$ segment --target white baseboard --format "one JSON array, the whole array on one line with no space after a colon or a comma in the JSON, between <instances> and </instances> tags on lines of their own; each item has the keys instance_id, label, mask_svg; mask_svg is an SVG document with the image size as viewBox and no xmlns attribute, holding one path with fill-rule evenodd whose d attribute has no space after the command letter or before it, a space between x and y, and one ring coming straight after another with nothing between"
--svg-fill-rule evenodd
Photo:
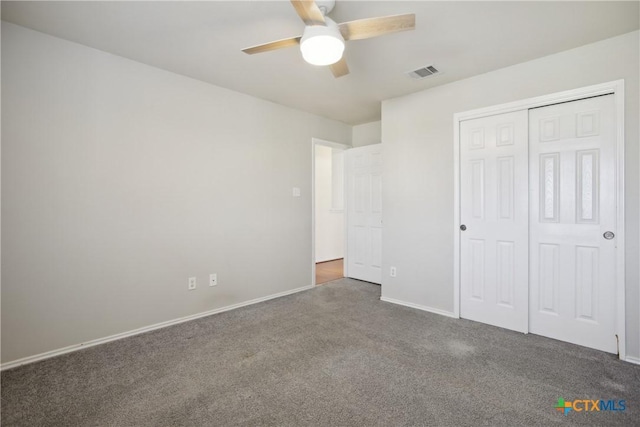
<instances>
[{"instance_id":1,"label":"white baseboard","mask_svg":"<svg viewBox=\"0 0 640 427\"><path fill-rule=\"evenodd\" d=\"M424 311L449 317L454 318L459 318L452 312L448 311L430 307L407 302L395 299L385 297L381 297L380 300L382 301L400 305L409 307Z\"/></svg>"},{"instance_id":2,"label":"white baseboard","mask_svg":"<svg viewBox=\"0 0 640 427\"><path fill-rule=\"evenodd\" d=\"M186 322L219 313L266 301L314 288L314 284L298 288L232 305L203 312L151 325L125 332L77 344L12 361L0 365L0 372L23 365L32 363L82 349L95 346L162 328Z\"/></svg>"},{"instance_id":3,"label":"white baseboard","mask_svg":"<svg viewBox=\"0 0 640 427\"><path fill-rule=\"evenodd\" d=\"M627 362L638 365L640 365L640 358L638 358L630 356L626 356L624 360Z\"/></svg>"}]
</instances>

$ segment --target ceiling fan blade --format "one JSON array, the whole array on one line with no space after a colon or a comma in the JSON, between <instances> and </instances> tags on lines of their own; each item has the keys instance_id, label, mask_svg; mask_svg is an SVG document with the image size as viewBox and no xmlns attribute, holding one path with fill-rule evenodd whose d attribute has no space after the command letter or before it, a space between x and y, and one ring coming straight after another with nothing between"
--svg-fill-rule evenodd
<instances>
[{"instance_id":1,"label":"ceiling fan blade","mask_svg":"<svg viewBox=\"0 0 640 427\"><path fill-rule=\"evenodd\" d=\"M382 17L362 19L339 24L340 31L345 40L357 40L371 38L396 32L408 30L413 30L415 27L415 14L398 15Z\"/></svg>"},{"instance_id":2,"label":"ceiling fan blade","mask_svg":"<svg viewBox=\"0 0 640 427\"><path fill-rule=\"evenodd\" d=\"M313 0L290 0L300 18L304 21L305 25L326 25L323 13L321 11Z\"/></svg>"},{"instance_id":3,"label":"ceiling fan blade","mask_svg":"<svg viewBox=\"0 0 640 427\"><path fill-rule=\"evenodd\" d=\"M253 54L265 52L299 45L301 37L299 36L297 37L289 38L276 41L247 48L243 49L242 51L248 54Z\"/></svg>"},{"instance_id":4,"label":"ceiling fan blade","mask_svg":"<svg viewBox=\"0 0 640 427\"><path fill-rule=\"evenodd\" d=\"M349 70L345 57L343 56L339 61L335 63L330 65L330 68L335 78L338 78L343 76L349 74Z\"/></svg>"}]
</instances>

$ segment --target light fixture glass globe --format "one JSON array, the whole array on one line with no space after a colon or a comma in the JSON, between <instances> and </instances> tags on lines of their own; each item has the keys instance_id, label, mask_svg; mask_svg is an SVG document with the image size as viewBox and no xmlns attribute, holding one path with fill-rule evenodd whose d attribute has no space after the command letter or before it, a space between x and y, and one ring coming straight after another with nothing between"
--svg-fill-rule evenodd
<instances>
[{"instance_id":1,"label":"light fixture glass globe","mask_svg":"<svg viewBox=\"0 0 640 427\"><path fill-rule=\"evenodd\" d=\"M334 64L341 59L345 48L344 40L336 24L326 16L327 26L310 26L306 27L302 38L300 42L300 50L305 61L311 64L322 66Z\"/></svg>"},{"instance_id":2,"label":"light fixture glass globe","mask_svg":"<svg viewBox=\"0 0 640 427\"><path fill-rule=\"evenodd\" d=\"M340 40L332 36L326 35L320 35L308 39L301 43L301 50L303 58L310 64L322 66L334 64L340 60L344 51L344 43Z\"/></svg>"}]
</instances>

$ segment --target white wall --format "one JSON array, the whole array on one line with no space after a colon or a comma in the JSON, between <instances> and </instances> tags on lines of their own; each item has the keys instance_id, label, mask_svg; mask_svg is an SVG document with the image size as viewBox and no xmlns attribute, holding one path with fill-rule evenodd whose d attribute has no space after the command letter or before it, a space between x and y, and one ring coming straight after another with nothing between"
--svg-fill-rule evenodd
<instances>
[{"instance_id":1,"label":"white wall","mask_svg":"<svg viewBox=\"0 0 640 427\"><path fill-rule=\"evenodd\" d=\"M320 262L342 258L344 255L344 216L342 211L335 210L333 204L333 182L332 177L333 161L333 148L320 145L315 145L315 152L315 256L316 262Z\"/></svg>"},{"instance_id":2,"label":"white wall","mask_svg":"<svg viewBox=\"0 0 640 427\"><path fill-rule=\"evenodd\" d=\"M3 22L2 36L2 363L133 329L310 285L311 281L311 137L349 144L352 127L214 86ZM219 287L207 287L208 273L219 273ZM198 289L187 292L187 277L198 278ZM294 185L303 189L301 198L291 197Z\"/></svg>"},{"instance_id":3,"label":"white wall","mask_svg":"<svg viewBox=\"0 0 640 427\"><path fill-rule=\"evenodd\" d=\"M397 266L397 278L383 277L382 295L386 297L446 311L453 311L453 113L474 109L619 79L625 79L626 159L625 163L626 271L627 355L640 358L639 219L640 176L639 171L639 32L628 34L396 99L384 101L382 107L382 138L385 152L383 201L384 205L383 270L387 274L390 266Z\"/></svg>"},{"instance_id":4,"label":"white wall","mask_svg":"<svg viewBox=\"0 0 640 427\"><path fill-rule=\"evenodd\" d=\"M376 121L374 122L366 123L354 126L352 130L352 143L353 147L358 147L367 145L378 144L381 142L381 121Z\"/></svg>"}]
</instances>

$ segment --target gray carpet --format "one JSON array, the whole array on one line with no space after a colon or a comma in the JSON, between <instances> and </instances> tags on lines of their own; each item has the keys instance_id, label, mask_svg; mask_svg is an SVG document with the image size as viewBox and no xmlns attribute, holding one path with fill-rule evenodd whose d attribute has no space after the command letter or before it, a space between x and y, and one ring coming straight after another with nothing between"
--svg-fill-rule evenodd
<instances>
[{"instance_id":1,"label":"gray carpet","mask_svg":"<svg viewBox=\"0 0 640 427\"><path fill-rule=\"evenodd\" d=\"M226 426L230 425L319 426L385 426L408 425L450 426L583 425L640 425L640 367L619 361L612 355L532 335L524 335L469 321L452 319L379 301L380 287L343 278L316 289L80 351L2 373L2 426ZM559 397L570 399L625 399L627 408L624 412L570 412L566 417L553 408Z\"/></svg>"}]
</instances>

